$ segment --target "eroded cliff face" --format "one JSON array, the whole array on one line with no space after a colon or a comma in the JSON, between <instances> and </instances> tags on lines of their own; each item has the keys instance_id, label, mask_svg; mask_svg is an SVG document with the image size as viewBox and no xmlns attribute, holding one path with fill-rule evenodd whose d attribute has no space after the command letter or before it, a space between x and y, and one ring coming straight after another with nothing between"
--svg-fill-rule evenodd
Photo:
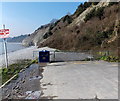
<instances>
[{"instance_id":1,"label":"eroded cliff face","mask_svg":"<svg viewBox=\"0 0 120 101\"><path fill-rule=\"evenodd\" d=\"M84 5L80 5L76 11L73 15L67 15L63 17L54 23L52 24L48 24L47 26L41 27L23 41L24 46L25 45L36 45L39 47L48 46L52 48L55 48L65 50L84 50L97 49L112 48L116 49L118 47L117 44L117 40L119 39L119 35L118 34L120 31L120 19L118 18L119 10L119 3L100 2L101 3L85 3Z\"/></svg>"},{"instance_id":2,"label":"eroded cliff face","mask_svg":"<svg viewBox=\"0 0 120 101\"><path fill-rule=\"evenodd\" d=\"M49 37L61 30L63 29L61 28L64 28L69 24L72 22L72 17L68 15L65 16L59 20L55 21L52 23L47 24L40 27L31 34L26 38L22 41L22 44L25 46L30 46L34 45L39 46L39 44L41 44L49 38L47 37Z\"/></svg>"},{"instance_id":3,"label":"eroded cliff face","mask_svg":"<svg viewBox=\"0 0 120 101\"><path fill-rule=\"evenodd\" d=\"M39 43L43 41L45 39L51 35L53 34L51 33L50 32L50 26L52 26L52 24L48 24L43 26L42 26L36 30L26 38L22 41L22 44L25 46L33 46L33 45L37 46L38 44Z\"/></svg>"}]
</instances>

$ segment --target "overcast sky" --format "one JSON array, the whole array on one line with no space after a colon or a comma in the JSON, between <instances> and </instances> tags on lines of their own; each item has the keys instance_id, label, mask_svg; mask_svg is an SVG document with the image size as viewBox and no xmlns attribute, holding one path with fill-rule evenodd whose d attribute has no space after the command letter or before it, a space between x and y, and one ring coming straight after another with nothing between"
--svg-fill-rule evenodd
<instances>
[{"instance_id":1,"label":"overcast sky","mask_svg":"<svg viewBox=\"0 0 120 101\"><path fill-rule=\"evenodd\" d=\"M2 24L5 24L7 29L8 27L10 30L10 36L16 36L24 34L28 34L32 33L36 29L42 25L49 23L53 18L58 19L62 17L68 13L69 11L72 14L76 10L78 6L81 2L6 2L2 3ZM1 26L2 28L2 25Z\"/></svg>"}]
</instances>

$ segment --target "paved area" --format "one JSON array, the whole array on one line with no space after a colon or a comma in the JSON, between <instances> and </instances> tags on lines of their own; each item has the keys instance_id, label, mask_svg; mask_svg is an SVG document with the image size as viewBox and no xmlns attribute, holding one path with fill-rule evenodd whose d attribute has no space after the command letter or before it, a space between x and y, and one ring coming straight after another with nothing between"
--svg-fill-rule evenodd
<instances>
[{"instance_id":1,"label":"paved area","mask_svg":"<svg viewBox=\"0 0 120 101\"><path fill-rule=\"evenodd\" d=\"M34 64L21 73L20 72L19 77L17 80L13 80L9 85L6 85L3 89L3 98L14 99L38 99L42 98L49 99L49 98L56 99L94 99L97 95L97 98L102 99L118 99L118 64L116 63L110 63L102 61L75 61L71 62L63 62L51 63L47 64L47 66L43 64L39 64L45 66L41 68L38 64ZM45 70L43 72L41 76L42 68Z\"/></svg>"},{"instance_id":2,"label":"paved area","mask_svg":"<svg viewBox=\"0 0 120 101\"><path fill-rule=\"evenodd\" d=\"M110 63L102 61L84 62L76 61L78 62L61 62L48 64L48 66L44 67L43 77L41 81L41 86L43 90L43 94L41 97L45 98L62 99L92 99L96 97L96 96L100 99L118 99L118 64L116 63Z\"/></svg>"}]
</instances>

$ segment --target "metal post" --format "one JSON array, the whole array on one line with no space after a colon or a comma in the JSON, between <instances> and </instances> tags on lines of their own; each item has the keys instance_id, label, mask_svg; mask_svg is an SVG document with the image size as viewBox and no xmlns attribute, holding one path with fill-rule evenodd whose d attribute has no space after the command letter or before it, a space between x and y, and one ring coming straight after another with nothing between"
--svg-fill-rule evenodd
<instances>
[{"instance_id":1,"label":"metal post","mask_svg":"<svg viewBox=\"0 0 120 101\"><path fill-rule=\"evenodd\" d=\"M54 63L55 61L55 50L54 52Z\"/></svg>"},{"instance_id":2,"label":"metal post","mask_svg":"<svg viewBox=\"0 0 120 101\"><path fill-rule=\"evenodd\" d=\"M7 42L6 38L2 39L4 40L4 46L5 56L6 68L8 68L8 62L7 49ZM3 29L5 29L5 25L3 25Z\"/></svg>"}]
</instances>

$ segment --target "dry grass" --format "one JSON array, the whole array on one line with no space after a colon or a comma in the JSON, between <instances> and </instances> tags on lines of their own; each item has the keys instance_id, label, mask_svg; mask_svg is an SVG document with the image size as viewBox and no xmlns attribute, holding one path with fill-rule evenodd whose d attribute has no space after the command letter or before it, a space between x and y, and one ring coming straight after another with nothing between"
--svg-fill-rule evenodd
<instances>
[{"instance_id":1,"label":"dry grass","mask_svg":"<svg viewBox=\"0 0 120 101\"><path fill-rule=\"evenodd\" d=\"M66 22L64 23L61 21L57 24L53 31L53 35L51 36L45 41L41 44L39 44L39 47L46 46L63 50L97 50L95 49L99 50L103 49L105 50L109 49L110 50L116 49L117 50L118 45L118 41L116 40L113 42L109 44L103 43L103 42L112 37L110 36L110 34L108 38L101 38L97 37L98 33L109 32L111 32L106 34L114 33L113 32L115 27L115 23L118 16L118 13L119 5L112 5L114 6L107 7L104 9L104 13L100 20L98 17L94 17L90 19L90 20L85 23L85 22L82 23L78 26L75 25L70 28L68 28ZM104 47L101 47L102 42ZM59 25L60 29L58 30L57 31ZM112 35L113 37L115 36L113 35ZM120 26L119 29L120 31Z\"/></svg>"}]
</instances>

